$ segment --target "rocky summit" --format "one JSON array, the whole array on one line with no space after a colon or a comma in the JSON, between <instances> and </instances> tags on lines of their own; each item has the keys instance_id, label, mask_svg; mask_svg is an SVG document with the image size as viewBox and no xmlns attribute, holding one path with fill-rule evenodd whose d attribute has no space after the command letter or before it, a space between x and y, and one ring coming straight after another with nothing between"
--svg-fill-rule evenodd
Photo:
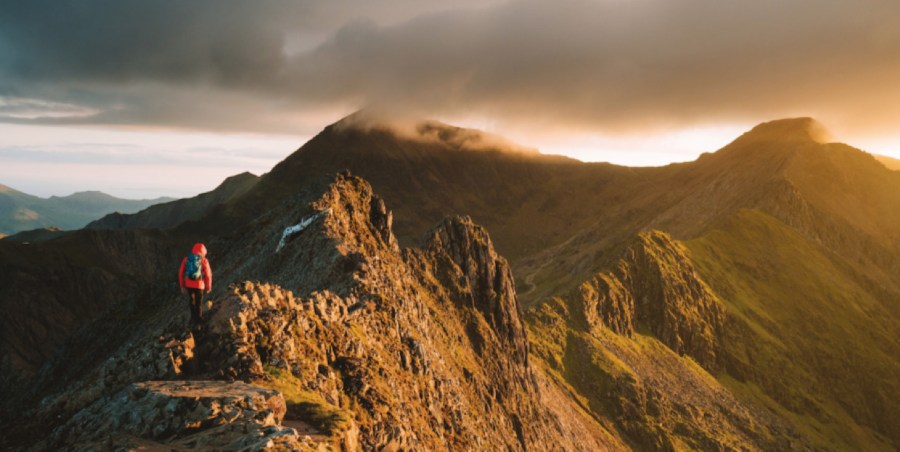
<instances>
[{"instance_id":1,"label":"rocky summit","mask_svg":"<svg viewBox=\"0 0 900 452\"><path fill-rule=\"evenodd\" d=\"M360 127L351 118L327 128L264 176L239 175L208 194L93 223L90 228L28 245L12 240L0 240L0 335L1 447L14 450L195 449L236 450L897 450L900 353L900 227L900 175L862 151L828 140L820 125L807 117L761 124L719 151L690 162L659 168L626 168L543 155L477 133L432 122L401 130L375 123ZM207 245L216 278L201 328L190 329L185 301L173 279L181 255L199 240Z\"/></svg>"}]
</instances>

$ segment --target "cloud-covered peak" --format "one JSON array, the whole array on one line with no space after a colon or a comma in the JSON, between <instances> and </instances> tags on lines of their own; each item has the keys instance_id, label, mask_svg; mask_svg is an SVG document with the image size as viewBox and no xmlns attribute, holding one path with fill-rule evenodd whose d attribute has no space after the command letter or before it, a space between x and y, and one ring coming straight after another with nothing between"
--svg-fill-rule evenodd
<instances>
[{"instance_id":1,"label":"cloud-covered peak","mask_svg":"<svg viewBox=\"0 0 900 452\"><path fill-rule=\"evenodd\" d=\"M831 139L831 134L823 124L813 118L807 117L793 118L776 120L763 123L758 125L748 132L743 135L739 140L772 141L809 141L819 143L828 143Z\"/></svg>"},{"instance_id":2,"label":"cloud-covered peak","mask_svg":"<svg viewBox=\"0 0 900 452\"><path fill-rule=\"evenodd\" d=\"M386 132L402 139L425 143L440 143L444 148L467 150L479 150L513 152L523 154L539 154L538 150L515 143L503 137L475 129L453 126L436 120L424 119L390 110L381 110L373 108L365 108L345 117L329 127L338 132L347 132L368 133L374 131Z\"/></svg>"}]
</instances>

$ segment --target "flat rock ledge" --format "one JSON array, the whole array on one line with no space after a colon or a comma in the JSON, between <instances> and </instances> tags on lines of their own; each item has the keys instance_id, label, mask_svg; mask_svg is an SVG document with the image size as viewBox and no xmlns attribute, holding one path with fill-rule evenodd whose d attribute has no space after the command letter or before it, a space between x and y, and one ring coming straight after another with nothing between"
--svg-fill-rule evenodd
<instances>
[{"instance_id":1,"label":"flat rock ledge","mask_svg":"<svg viewBox=\"0 0 900 452\"><path fill-rule=\"evenodd\" d=\"M280 392L241 382L203 381L149 381L132 384L113 396L99 400L78 413L64 425L53 431L45 444L48 448L70 450L156 448L160 446L179 449L276 450L318 450L321 446L308 437L300 435L295 429L280 425L287 410L285 400Z\"/></svg>"}]
</instances>

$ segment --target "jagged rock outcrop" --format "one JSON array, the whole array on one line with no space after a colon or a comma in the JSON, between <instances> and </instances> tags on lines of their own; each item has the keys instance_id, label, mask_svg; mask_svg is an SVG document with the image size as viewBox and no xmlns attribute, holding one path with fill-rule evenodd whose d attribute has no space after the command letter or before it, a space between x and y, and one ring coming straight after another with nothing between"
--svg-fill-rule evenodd
<instances>
[{"instance_id":1,"label":"jagged rock outcrop","mask_svg":"<svg viewBox=\"0 0 900 452\"><path fill-rule=\"evenodd\" d=\"M665 233L651 232L640 234L639 245L631 248L626 254L625 259L630 268L624 276L627 285L631 287L635 296L635 309L638 322L643 324L659 339L677 353L690 355L706 368L713 368L716 360L717 342L721 334L725 318L725 308L695 271L685 249Z\"/></svg>"},{"instance_id":2,"label":"jagged rock outcrop","mask_svg":"<svg viewBox=\"0 0 900 452\"><path fill-rule=\"evenodd\" d=\"M512 273L506 260L496 254L486 230L467 217L446 218L439 226L431 231L426 239L424 248L425 254L434 264L434 271L445 287L456 293L452 298L481 313L500 338L507 349L512 351L515 362L527 364L527 340L515 289Z\"/></svg>"},{"instance_id":3,"label":"jagged rock outcrop","mask_svg":"<svg viewBox=\"0 0 900 452\"><path fill-rule=\"evenodd\" d=\"M600 273L581 285L576 293L572 298L576 304L573 308L578 323L582 328L594 330L602 328L608 328L615 332L629 337L633 335L635 322L634 313L634 300L631 291L625 286L620 278L613 274Z\"/></svg>"},{"instance_id":4,"label":"jagged rock outcrop","mask_svg":"<svg viewBox=\"0 0 900 452\"><path fill-rule=\"evenodd\" d=\"M611 272L599 274L585 283L571 296L576 316L582 325L590 329L608 328L621 335L633 336L636 325L642 325L676 353L689 355L709 370L717 365L717 351L725 320L724 306L695 271L685 249L667 234L659 231L642 232L629 247Z\"/></svg>"}]
</instances>

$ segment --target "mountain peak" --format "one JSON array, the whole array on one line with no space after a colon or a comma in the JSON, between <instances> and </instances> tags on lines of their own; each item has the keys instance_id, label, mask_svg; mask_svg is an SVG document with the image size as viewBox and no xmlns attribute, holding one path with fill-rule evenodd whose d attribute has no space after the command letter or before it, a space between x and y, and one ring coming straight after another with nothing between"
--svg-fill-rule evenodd
<instances>
[{"instance_id":1,"label":"mountain peak","mask_svg":"<svg viewBox=\"0 0 900 452\"><path fill-rule=\"evenodd\" d=\"M348 132L352 131L366 133L376 131L389 133L398 138L415 142L436 145L450 149L476 151L499 151L534 155L539 154L539 150L518 144L500 136L477 129L453 126L437 120L419 118L393 112L373 109L363 109L345 117L327 128L339 132Z\"/></svg>"},{"instance_id":2,"label":"mountain peak","mask_svg":"<svg viewBox=\"0 0 900 452\"><path fill-rule=\"evenodd\" d=\"M75 192L70 195L66 196L52 196L50 197L56 199L69 200L94 201L103 200L112 200L117 198L113 196L103 192L95 190L90 190L84 191Z\"/></svg>"},{"instance_id":3,"label":"mountain peak","mask_svg":"<svg viewBox=\"0 0 900 452\"><path fill-rule=\"evenodd\" d=\"M822 143L826 143L830 141L831 136L827 129L819 122L813 118L809 117L801 117L776 120L762 123L742 135L737 141L795 141Z\"/></svg>"},{"instance_id":4,"label":"mountain peak","mask_svg":"<svg viewBox=\"0 0 900 452\"><path fill-rule=\"evenodd\" d=\"M240 187L246 185L251 185L258 181L260 177L250 172L246 171L241 173L227 177L212 191L223 189L232 189L236 187Z\"/></svg>"}]
</instances>

